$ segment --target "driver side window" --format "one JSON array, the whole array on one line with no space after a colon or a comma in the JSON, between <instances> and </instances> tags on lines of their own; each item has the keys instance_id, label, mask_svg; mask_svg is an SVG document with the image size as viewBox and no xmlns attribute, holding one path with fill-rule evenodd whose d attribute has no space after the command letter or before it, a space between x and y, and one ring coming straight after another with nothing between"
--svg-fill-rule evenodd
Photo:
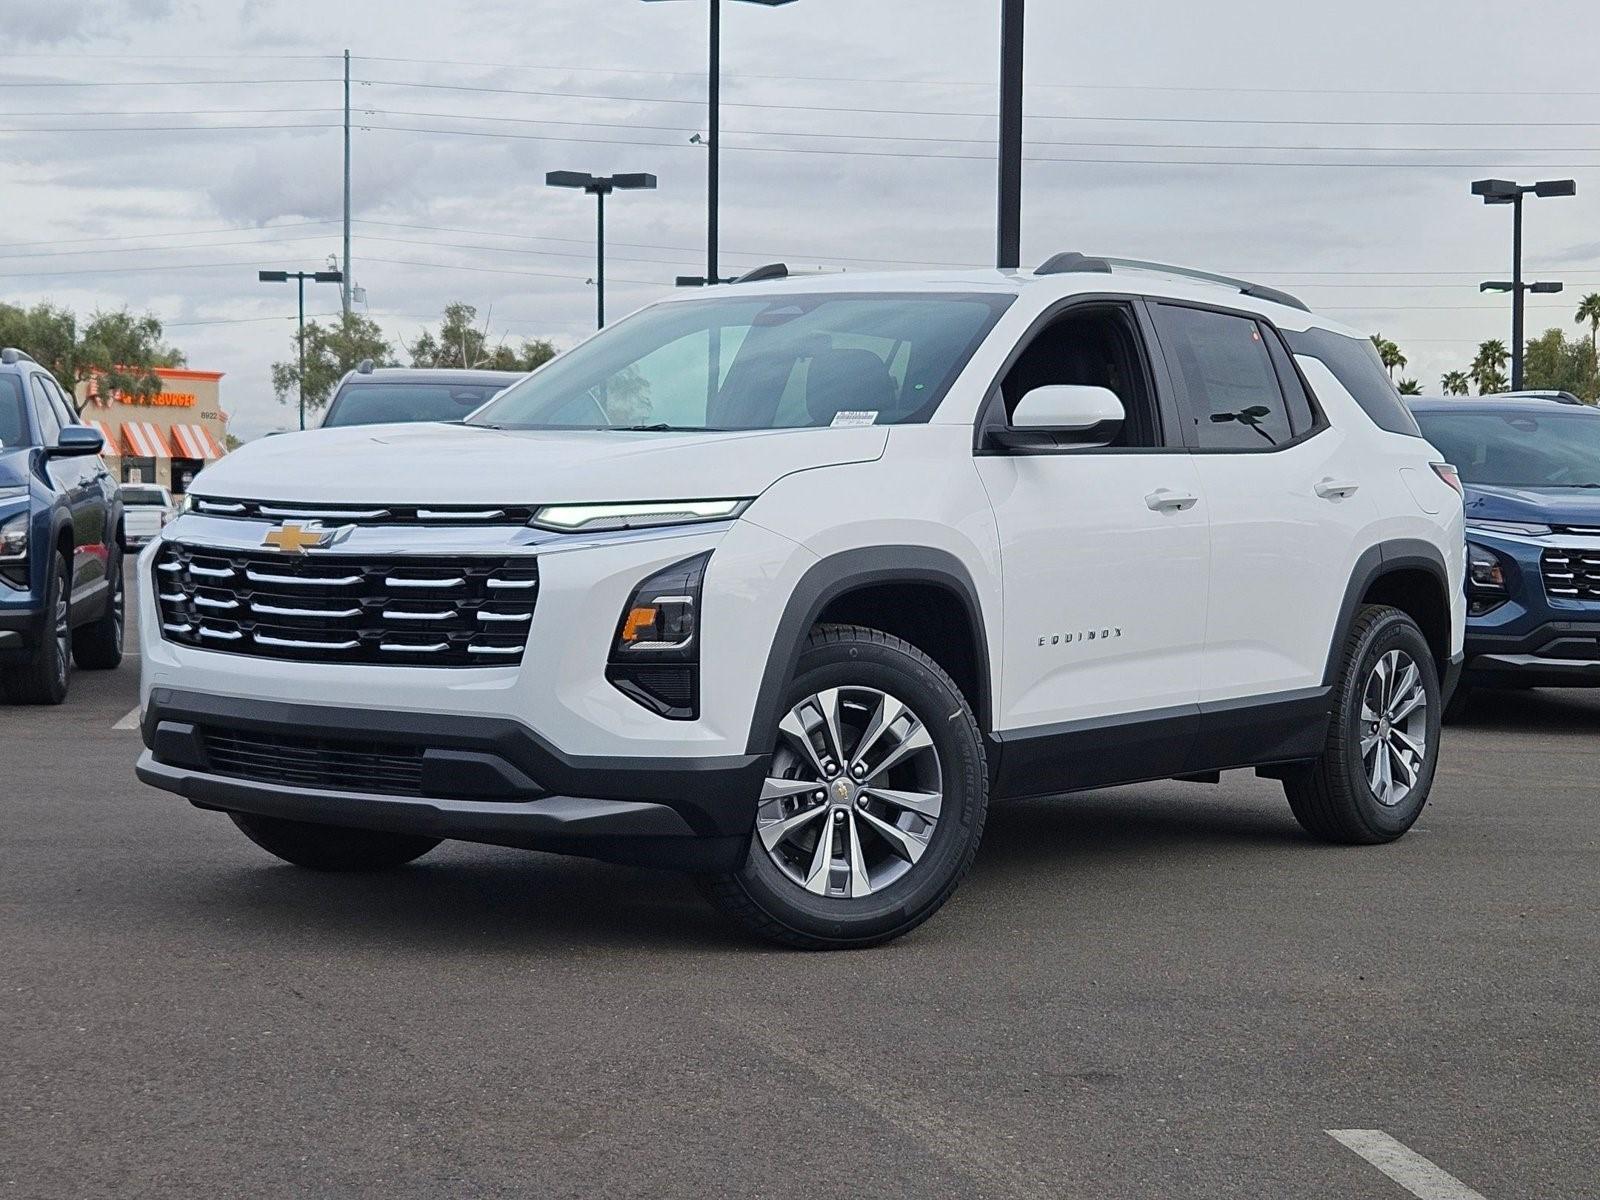
<instances>
[{"instance_id":1,"label":"driver side window","mask_svg":"<svg viewBox=\"0 0 1600 1200\"><path fill-rule=\"evenodd\" d=\"M1089 385L1110 389L1122 403L1126 416L1120 430L1107 447L1140 448L1161 446L1161 430L1143 342L1131 308L1121 304L1099 304L1074 308L1048 323L1034 337L1000 383L1008 423L1023 395L1035 388L1050 385Z\"/></svg>"},{"instance_id":2,"label":"driver side window","mask_svg":"<svg viewBox=\"0 0 1600 1200\"><path fill-rule=\"evenodd\" d=\"M62 425L42 377L34 375L31 380L37 418L41 431L41 444L47 447L53 447L58 444Z\"/></svg>"}]
</instances>

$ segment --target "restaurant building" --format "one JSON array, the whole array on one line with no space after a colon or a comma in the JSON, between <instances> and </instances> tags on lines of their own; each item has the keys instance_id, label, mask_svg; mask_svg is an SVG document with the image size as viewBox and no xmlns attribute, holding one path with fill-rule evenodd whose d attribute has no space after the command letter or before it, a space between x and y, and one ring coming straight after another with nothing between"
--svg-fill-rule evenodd
<instances>
[{"instance_id":1,"label":"restaurant building","mask_svg":"<svg viewBox=\"0 0 1600 1200\"><path fill-rule=\"evenodd\" d=\"M158 483L181 495L205 464L225 454L227 418L219 403L221 373L180 368L154 368L161 383L161 392L147 396L130 396L117 392L102 392L93 379L77 386L77 403L84 422L97 428L105 440L104 458L113 475L125 483Z\"/></svg>"}]
</instances>

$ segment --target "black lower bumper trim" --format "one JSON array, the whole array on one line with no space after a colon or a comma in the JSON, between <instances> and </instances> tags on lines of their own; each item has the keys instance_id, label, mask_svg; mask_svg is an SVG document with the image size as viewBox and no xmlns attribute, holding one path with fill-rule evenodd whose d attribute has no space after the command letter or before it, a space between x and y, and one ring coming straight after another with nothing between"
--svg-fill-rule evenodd
<instances>
[{"instance_id":1,"label":"black lower bumper trim","mask_svg":"<svg viewBox=\"0 0 1600 1200\"><path fill-rule=\"evenodd\" d=\"M306 822L387 831L584 856L622 863L695 871L725 871L735 869L748 849L748 836L711 837L696 835L677 812L663 804L554 795L522 803L442 800L314 790L221 777L161 763L147 750L136 765L137 776L145 783L181 795L200 808L242 812Z\"/></svg>"},{"instance_id":2,"label":"black lower bumper trim","mask_svg":"<svg viewBox=\"0 0 1600 1200\"><path fill-rule=\"evenodd\" d=\"M1547 622L1520 636L1469 632L1464 677L1475 686L1526 686L1579 687L1600 685L1600 620Z\"/></svg>"}]
</instances>

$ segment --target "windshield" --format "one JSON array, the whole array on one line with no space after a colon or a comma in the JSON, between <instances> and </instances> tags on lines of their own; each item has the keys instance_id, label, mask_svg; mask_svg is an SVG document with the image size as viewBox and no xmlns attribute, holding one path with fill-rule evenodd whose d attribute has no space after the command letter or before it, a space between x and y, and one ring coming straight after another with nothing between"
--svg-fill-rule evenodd
<instances>
[{"instance_id":1,"label":"windshield","mask_svg":"<svg viewBox=\"0 0 1600 1200\"><path fill-rule=\"evenodd\" d=\"M161 488L152 486L122 486L120 495L126 504L137 505L150 505L165 506L168 502L166 495Z\"/></svg>"},{"instance_id":2,"label":"windshield","mask_svg":"<svg viewBox=\"0 0 1600 1200\"><path fill-rule=\"evenodd\" d=\"M10 375L0 376L0 447L12 447L30 444L29 428L23 404L23 398L17 378Z\"/></svg>"},{"instance_id":3,"label":"windshield","mask_svg":"<svg viewBox=\"0 0 1600 1200\"><path fill-rule=\"evenodd\" d=\"M459 421L481 406L507 385L500 383L375 382L350 384L335 399L323 424L324 428L373 424L442 421Z\"/></svg>"},{"instance_id":4,"label":"windshield","mask_svg":"<svg viewBox=\"0 0 1600 1200\"><path fill-rule=\"evenodd\" d=\"M1445 455L1467 483L1537 488L1600 488L1600 416L1589 410L1544 412L1419 411L1414 414L1428 440Z\"/></svg>"},{"instance_id":5,"label":"windshield","mask_svg":"<svg viewBox=\"0 0 1600 1200\"><path fill-rule=\"evenodd\" d=\"M473 417L469 424L516 428L571 428L758 429L927 422L955 377L1013 297L1000 295L908 293L763 296L667 303L649 308L606 330L532 374Z\"/></svg>"}]
</instances>

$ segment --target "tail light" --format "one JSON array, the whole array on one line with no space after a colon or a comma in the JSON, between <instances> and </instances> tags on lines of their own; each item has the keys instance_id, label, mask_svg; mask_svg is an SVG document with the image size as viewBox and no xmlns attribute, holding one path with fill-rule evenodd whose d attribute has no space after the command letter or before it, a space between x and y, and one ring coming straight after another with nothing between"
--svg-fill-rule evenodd
<instances>
[{"instance_id":1,"label":"tail light","mask_svg":"<svg viewBox=\"0 0 1600 1200\"><path fill-rule=\"evenodd\" d=\"M1463 495L1463 486L1459 476L1453 465L1446 463L1432 463L1431 466L1436 475L1459 495Z\"/></svg>"}]
</instances>

